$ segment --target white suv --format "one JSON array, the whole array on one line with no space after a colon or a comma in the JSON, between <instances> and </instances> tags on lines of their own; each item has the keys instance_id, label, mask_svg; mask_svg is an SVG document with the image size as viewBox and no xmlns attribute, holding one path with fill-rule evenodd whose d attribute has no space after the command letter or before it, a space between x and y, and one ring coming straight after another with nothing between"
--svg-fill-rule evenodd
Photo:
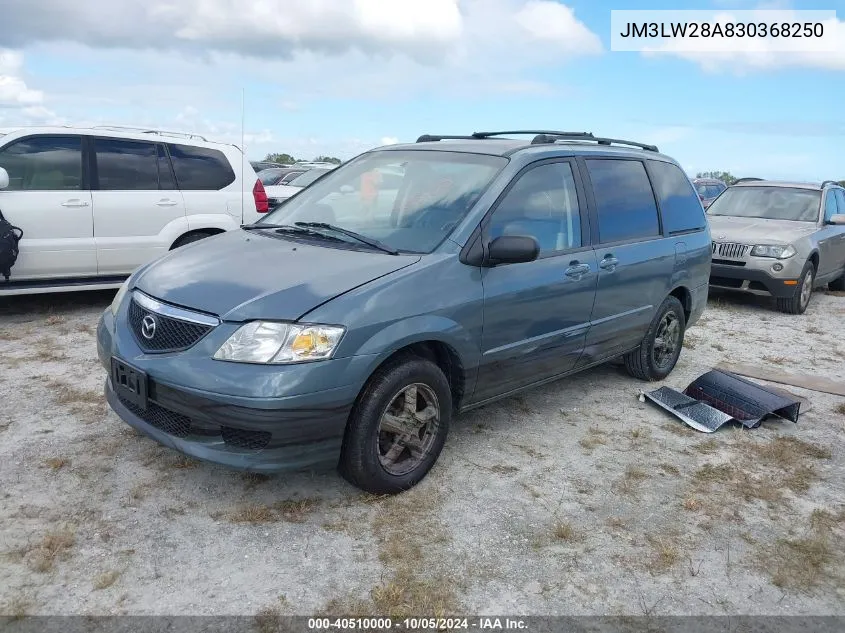
<instances>
[{"instance_id":1,"label":"white suv","mask_svg":"<svg viewBox=\"0 0 845 633\"><path fill-rule=\"evenodd\" d=\"M268 209L266 193L242 150L233 145L210 142L197 135L131 128L101 127L88 128L44 127L0 131L0 183L9 182L0 192L0 211L10 223L24 230L20 253L7 282L0 275L0 295L118 287L134 269L178 246L257 221Z\"/></svg>"}]
</instances>

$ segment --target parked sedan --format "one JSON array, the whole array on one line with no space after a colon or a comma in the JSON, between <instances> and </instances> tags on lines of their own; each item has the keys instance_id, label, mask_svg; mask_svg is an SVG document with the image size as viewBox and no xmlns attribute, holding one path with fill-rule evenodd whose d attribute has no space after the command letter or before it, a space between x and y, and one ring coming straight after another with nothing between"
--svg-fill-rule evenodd
<instances>
[{"instance_id":1,"label":"parked sedan","mask_svg":"<svg viewBox=\"0 0 845 633\"><path fill-rule=\"evenodd\" d=\"M321 167L319 168L311 168L291 180L286 184L271 185L264 187L268 197L269 205L271 209L277 206L302 189L312 183L320 177L336 167Z\"/></svg>"},{"instance_id":2,"label":"parked sedan","mask_svg":"<svg viewBox=\"0 0 845 633\"><path fill-rule=\"evenodd\" d=\"M290 167L286 168L271 168L260 171L257 175L265 187L287 184L296 177L306 172L307 168L299 168Z\"/></svg>"},{"instance_id":3,"label":"parked sedan","mask_svg":"<svg viewBox=\"0 0 845 633\"><path fill-rule=\"evenodd\" d=\"M814 289L828 284L831 289L845 290L845 189L832 181L814 184L754 180L732 185L706 210L714 242L710 286L775 297L778 309L786 313L801 314L805 312Z\"/></svg>"}]
</instances>

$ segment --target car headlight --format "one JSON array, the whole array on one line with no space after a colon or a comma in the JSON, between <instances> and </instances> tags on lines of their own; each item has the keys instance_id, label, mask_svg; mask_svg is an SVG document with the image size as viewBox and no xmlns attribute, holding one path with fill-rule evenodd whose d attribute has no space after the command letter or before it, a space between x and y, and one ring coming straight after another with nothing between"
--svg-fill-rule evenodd
<instances>
[{"instance_id":1,"label":"car headlight","mask_svg":"<svg viewBox=\"0 0 845 633\"><path fill-rule=\"evenodd\" d=\"M129 288L130 283L130 279L128 277L120 287L111 304L111 311L113 315L116 315L123 300Z\"/></svg>"},{"instance_id":2,"label":"car headlight","mask_svg":"<svg viewBox=\"0 0 845 633\"><path fill-rule=\"evenodd\" d=\"M796 254L796 249L791 245L755 245L751 251L751 256L784 259L791 257Z\"/></svg>"},{"instance_id":3,"label":"car headlight","mask_svg":"<svg viewBox=\"0 0 845 633\"><path fill-rule=\"evenodd\" d=\"M214 354L213 359L237 362L271 364L282 364L325 359L330 358L345 332L344 327L312 324L295 324L261 321L254 321L241 326Z\"/></svg>"}]
</instances>

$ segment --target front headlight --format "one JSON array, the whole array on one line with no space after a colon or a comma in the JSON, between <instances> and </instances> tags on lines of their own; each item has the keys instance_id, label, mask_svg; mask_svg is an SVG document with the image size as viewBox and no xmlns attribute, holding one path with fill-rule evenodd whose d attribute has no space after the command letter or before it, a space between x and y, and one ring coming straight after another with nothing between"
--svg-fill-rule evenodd
<instances>
[{"instance_id":1,"label":"front headlight","mask_svg":"<svg viewBox=\"0 0 845 633\"><path fill-rule=\"evenodd\" d=\"M114 298L111 304L111 310L112 314L116 316L118 310L122 301L126 294L129 288L130 283L130 279L128 277L127 280L122 284Z\"/></svg>"},{"instance_id":2,"label":"front headlight","mask_svg":"<svg viewBox=\"0 0 845 633\"><path fill-rule=\"evenodd\" d=\"M796 249L791 245L755 245L751 251L751 256L781 259L786 259L796 254Z\"/></svg>"},{"instance_id":3,"label":"front headlight","mask_svg":"<svg viewBox=\"0 0 845 633\"><path fill-rule=\"evenodd\" d=\"M214 355L213 359L237 362L270 364L279 364L326 359L331 357L345 331L344 327L310 324L294 324L260 321L256 321L245 324L233 333Z\"/></svg>"}]
</instances>

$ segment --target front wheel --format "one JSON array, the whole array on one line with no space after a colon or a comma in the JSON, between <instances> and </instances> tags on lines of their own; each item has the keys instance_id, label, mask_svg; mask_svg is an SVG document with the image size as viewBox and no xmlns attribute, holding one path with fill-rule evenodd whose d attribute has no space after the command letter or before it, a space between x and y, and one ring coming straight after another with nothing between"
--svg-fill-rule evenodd
<instances>
[{"instance_id":1,"label":"front wheel","mask_svg":"<svg viewBox=\"0 0 845 633\"><path fill-rule=\"evenodd\" d=\"M793 295L789 297L781 297L777 298L777 308L782 312L790 314L803 314L806 310L809 304L811 298L815 276L815 269L813 263L809 261L804 266L799 282Z\"/></svg>"},{"instance_id":2,"label":"front wheel","mask_svg":"<svg viewBox=\"0 0 845 633\"><path fill-rule=\"evenodd\" d=\"M624 363L629 374L636 378L649 381L661 380L668 376L674 368L680 355L683 344L686 322L684 310L679 300L673 296L669 296L662 303L639 347L624 356Z\"/></svg>"},{"instance_id":3,"label":"front wheel","mask_svg":"<svg viewBox=\"0 0 845 633\"><path fill-rule=\"evenodd\" d=\"M378 370L367 383L351 414L341 455L339 470L348 481L365 491L374 494L393 494L410 489L426 476L436 461L445 443L451 418L452 400L449 383L440 368L430 361L417 356L409 355L388 364Z\"/></svg>"}]
</instances>

